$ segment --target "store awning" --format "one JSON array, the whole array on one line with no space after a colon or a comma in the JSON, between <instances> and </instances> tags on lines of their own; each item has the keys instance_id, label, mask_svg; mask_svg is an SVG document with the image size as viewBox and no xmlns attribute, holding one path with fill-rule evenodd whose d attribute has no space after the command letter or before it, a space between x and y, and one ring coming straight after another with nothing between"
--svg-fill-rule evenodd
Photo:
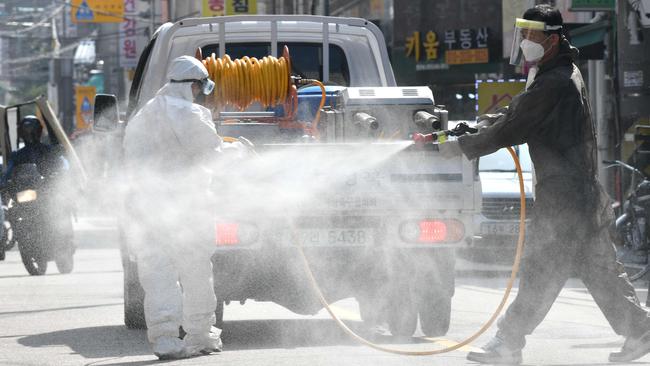
<instances>
[{"instance_id":1,"label":"store awning","mask_svg":"<svg viewBox=\"0 0 650 366\"><path fill-rule=\"evenodd\" d=\"M610 26L609 20L602 20L597 22L570 29L569 33L572 45L579 48L595 44L603 41L606 34Z\"/></svg>"},{"instance_id":2,"label":"store awning","mask_svg":"<svg viewBox=\"0 0 650 366\"><path fill-rule=\"evenodd\" d=\"M95 47L95 41L89 39L87 40L82 40L79 45L78 45L74 55L73 60L74 65L94 65L96 56Z\"/></svg>"}]
</instances>

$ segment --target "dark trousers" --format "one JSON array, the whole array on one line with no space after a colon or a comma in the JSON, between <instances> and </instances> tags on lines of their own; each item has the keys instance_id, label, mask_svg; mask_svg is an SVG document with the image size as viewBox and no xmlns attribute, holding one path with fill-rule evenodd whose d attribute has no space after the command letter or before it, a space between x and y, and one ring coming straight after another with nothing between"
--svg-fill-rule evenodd
<instances>
[{"instance_id":1,"label":"dark trousers","mask_svg":"<svg viewBox=\"0 0 650 366\"><path fill-rule=\"evenodd\" d=\"M616 333L624 336L639 335L650 329L650 316L640 305L634 289L627 277L622 265L616 261L615 249L609 235L606 224L594 230L592 225L587 223L585 212L569 205L559 197L555 196L551 200L535 201L535 212L528 241L525 246L520 277L519 290L515 299L499 322L497 336L514 348L523 348L525 344L525 336L531 334L545 317L569 277L575 273L584 283L611 326Z\"/></svg>"}]
</instances>

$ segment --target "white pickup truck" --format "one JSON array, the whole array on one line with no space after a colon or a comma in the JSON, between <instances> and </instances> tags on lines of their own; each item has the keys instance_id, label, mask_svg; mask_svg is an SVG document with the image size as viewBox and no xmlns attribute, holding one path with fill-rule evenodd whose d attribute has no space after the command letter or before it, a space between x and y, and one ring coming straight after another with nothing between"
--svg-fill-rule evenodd
<instances>
[{"instance_id":1,"label":"white pickup truck","mask_svg":"<svg viewBox=\"0 0 650 366\"><path fill-rule=\"evenodd\" d=\"M481 191L475 164L462 157L447 160L440 157L434 145L422 148L407 143L412 133L427 133L446 128L447 112L435 104L429 87L397 87L383 36L377 27L364 19L311 16L273 16L243 16L187 19L160 27L142 54L137 67L129 97L127 121L163 86L170 61L181 55L194 55L198 47L204 54L228 55L232 58L279 56L285 45L291 50L292 74L322 81L327 87L327 102L322 111L319 139L306 139L302 132L288 131L273 123L256 123L255 117L282 112L278 110L221 114L214 113L216 130L223 136L243 136L253 142L260 156L285 149L304 149L306 159L313 151L329 151L333 154L355 156L361 151L381 153L384 148L397 152L375 165L349 169L344 183L333 185L302 209L291 211L267 206L264 214L221 204L215 212L215 237L204 239L215 243L214 262L215 288L219 304L216 310L218 322L222 322L224 305L232 301L272 301L300 314L314 314L322 308L310 287L294 241L298 241L311 261L325 295L330 302L349 297L357 298L363 321L387 321L393 334L412 335L419 317L424 333L431 336L442 335L448 331L454 285L454 248L463 245L473 236L472 221L481 204ZM125 323L130 327L144 327L142 312L143 293L138 281L135 257L127 241L121 245L124 268ZM298 91L298 112L314 115L321 93L304 88ZM298 174L315 180L327 175L327 171L311 171ZM302 169L303 165L287 163L286 170ZM96 108L115 108L105 99ZM219 189L221 197L229 190Z\"/></svg>"}]
</instances>

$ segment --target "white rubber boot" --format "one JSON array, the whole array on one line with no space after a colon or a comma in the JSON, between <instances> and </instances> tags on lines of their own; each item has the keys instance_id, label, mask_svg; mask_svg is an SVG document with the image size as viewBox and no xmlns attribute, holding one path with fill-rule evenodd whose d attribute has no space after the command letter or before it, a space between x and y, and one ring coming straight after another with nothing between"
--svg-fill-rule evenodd
<instances>
[{"instance_id":1,"label":"white rubber boot","mask_svg":"<svg viewBox=\"0 0 650 366\"><path fill-rule=\"evenodd\" d=\"M164 336L157 338L153 344L153 351L156 356L161 360L179 359L186 358L190 357L191 355L186 348L184 342L177 337L167 336Z\"/></svg>"},{"instance_id":2,"label":"white rubber boot","mask_svg":"<svg viewBox=\"0 0 650 366\"><path fill-rule=\"evenodd\" d=\"M223 345L220 336L221 330L215 327L212 327L210 332L206 334L187 334L184 339L186 348L191 355L208 354L215 352L222 352Z\"/></svg>"}]
</instances>

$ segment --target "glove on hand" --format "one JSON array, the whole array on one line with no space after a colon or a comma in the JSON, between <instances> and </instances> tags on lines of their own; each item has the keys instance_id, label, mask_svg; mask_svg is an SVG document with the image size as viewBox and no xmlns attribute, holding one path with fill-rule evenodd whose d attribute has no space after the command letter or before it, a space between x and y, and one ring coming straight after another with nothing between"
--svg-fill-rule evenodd
<instances>
[{"instance_id":1,"label":"glove on hand","mask_svg":"<svg viewBox=\"0 0 650 366\"><path fill-rule=\"evenodd\" d=\"M477 119L477 123L476 127L479 129L490 126L505 115L508 110L508 106L502 107L498 109L495 113L479 115Z\"/></svg>"},{"instance_id":2,"label":"glove on hand","mask_svg":"<svg viewBox=\"0 0 650 366\"><path fill-rule=\"evenodd\" d=\"M253 143L244 137L240 136L234 141L224 141L220 149L223 155L227 156L232 159L243 159L251 156L255 156L256 154Z\"/></svg>"},{"instance_id":3,"label":"glove on hand","mask_svg":"<svg viewBox=\"0 0 650 366\"><path fill-rule=\"evenodd\" d=\"M449 140L444 143L439 144L438 147L440 153L443 158L450 159L462 155L462 150L458 141L456 140Z\"/></svg>"}]
</instances>

